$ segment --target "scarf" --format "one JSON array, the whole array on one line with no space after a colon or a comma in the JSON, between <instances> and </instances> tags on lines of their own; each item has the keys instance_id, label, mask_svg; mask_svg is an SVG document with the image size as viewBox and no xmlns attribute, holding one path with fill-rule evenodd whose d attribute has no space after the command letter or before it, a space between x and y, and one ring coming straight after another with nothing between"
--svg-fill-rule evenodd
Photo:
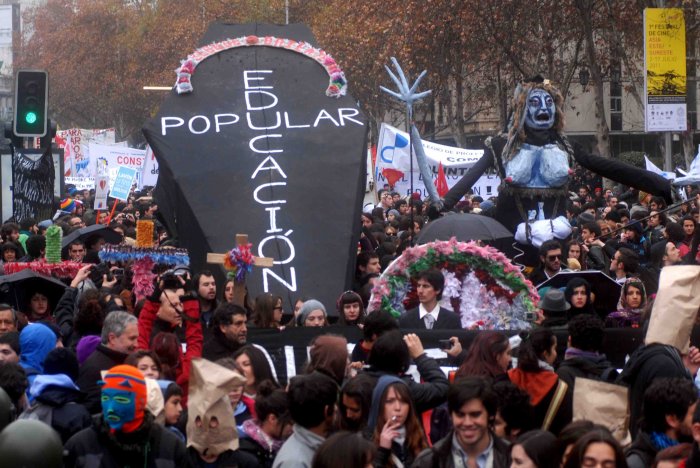
<instances>
[{"instance_id":1,"label":"scarf","mask_svg":"<svg viewBox=\"0 0 700 468\"><path fill-rule=\"evenodd\" d=\"M575 358L599 359L604 356L596 352L586 351L572 347L568 347L565 352L565 360Z\"/></svg>"},{"instance_id":2,"label":"scarf","mask_svg":"<svg viewBox=\"0 0 700 468\"><path fill-rule=\"evenodd\" d=\"M651 432L650 435L650 439L652 444L657 451L660 451L669 447L672 447L680 443L676 440L672 439L663 433L657 432Z\"/></svg>"},{"instance_id":3,"label":"scarf","mask_svg":"<svg viewBox=\"0 0 700 468\"><path fill-rule=\"evenodd\" d=\"M277 453L280 449L284 441L276 439L267 435L253 419L242 422L241 431L247 436L270 453Z\"/></svg>"}]
</instances>

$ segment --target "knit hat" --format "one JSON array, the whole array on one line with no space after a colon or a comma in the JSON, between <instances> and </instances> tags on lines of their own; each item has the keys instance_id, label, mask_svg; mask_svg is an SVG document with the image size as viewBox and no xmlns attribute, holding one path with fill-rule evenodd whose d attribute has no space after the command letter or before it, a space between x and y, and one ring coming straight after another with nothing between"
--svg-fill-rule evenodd
<instances>
[{"instance_id":1,"label":"knit hat","mask_svg":"<svg viewBox=\"0 0 700 468\"><path fill-rule=\"evenodd\" d=\"M79 375L79 364L76 355L69 348L56 348L48 353L44 361L44 374L54 375L59 374L65 374L75 382Z\"/></svg>"},{"instance_id":2,"label":"knit hat","mask_svg":"<svg viewBox=\"0 0 700 468\"><path fill-rule=\"evenodd\" d=\"M323 311L324 317L327 317L327 313L325 308L323 304L319 301L314 299L310 299L303 303L300 309L298 317L298 325L303 326L310 313L314 311L319 309Z\"/></svg>"},{"instance_id":3,"label":"knit hat","mask_svg":"<svg viewBox=\"0 0 700 468\"><path fill-rule=\"evenodd\" d=\"M79 364L82 365L90 356L97 348L101 341L100 336L94 335L87 335L80 339L76 347L76 352Z\"/></svg>"},{"instance_id":4,"label":"knit hat","mask_svg":"<svg viewBox=\"0 0 700 468\"><path fill-rule=\"evenodd\" d=\"M103 417L113 430L120 430L125 433L132 432L139 428L143 423L147 401L147 388L144 375L136 367L128 365L120 365L110 368L105 375L103 380L98 383L101 385L102 399ZM124 415L119 413L108 406L110 402L105 400L106 392L113 391L126 392L134 394L134 405L133 418L125 422Z\"/></svg>"},{"instance_id":5,"label":"knit hat","mask_svg":"<svg viewBox=\"0 0 700 468\"><path fill-rule=\"evenodd\" d=\"M59 206L60 210L68 213L72 213L75 209L75 200L72 198L66 198L62 200L61 200Z\"/></svg>"},{"instance_id":6,"label":"knit hat","mask_svg":"<svg viewBox=\"0 0 700 468\"><path fill-rule=\"evenodd\" d=\"M387 216L393 214L396 218L400 217L400 212L395 209L391 209L387 211Z\"/></svg>"},{"instance_id":7,"label":"knit hat","mask_svg":"<svg viewBox=\"0 0 700 468\"><path fill-rule=\"evenodd\" d=\"M53 223L53 221L49 219L45 220L44 220L38 223L38 226L43 229L45 229L52 225Z\"/></svg>"}]
</instances>

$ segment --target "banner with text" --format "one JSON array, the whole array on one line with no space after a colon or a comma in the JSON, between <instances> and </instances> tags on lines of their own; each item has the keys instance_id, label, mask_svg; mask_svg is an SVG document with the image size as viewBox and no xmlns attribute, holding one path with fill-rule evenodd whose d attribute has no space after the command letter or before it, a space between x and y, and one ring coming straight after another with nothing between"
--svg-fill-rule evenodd
<instances>
[{"instance_id":1,"label":"banner with text","mask_svg":"<svg viewBox=\"0 0 700 468\"><path fill-rule=\"evenodd\" d=\"M57 146L64 149L64 175L67 177L94 177L95 173L91 172L92 168L90 164L89 144L94 142L99 144L108 145L115 144L115 128L103 129L79 129L75 128L71 129L57 131L55 139Z\"/></svg>"},{"instance_id":2,"label":"banner with text","mask_svg":"<svg viewBox=\"0 0 700 468\"><path fill-rule=\"evenodd\" d=\"M136 170L136 180L137 186L141 186L140 182L143 170L146 160L146 150L110 145L103 145L92 143L89 146L91 164L93 173L106 174L109 176L110 186L114 183L118 171L121 166L132 168Z\"/></svg>"},{"instance_id":3,"label":"banner with text","mask_svg":"<svg viewBox=\"0 0 700 468\"><path fill-rule=\"evenodd\" d=\"M405 196L411 193L411 186L409 150L409 134L384 123L380 127L377 151L375 173L376 189L380 191L386 183L393 186L395 191ZM437 178L439 164L442 163L448 187L452 188L483 155L483 150L475 150L453 147L422 140L422 144L434 177ZM501 179L495 175L486 175L481 177L472 189L474 193L484 198L494 197L498 195L498 188ZM414 151L413 158L413 192L420 192L422 199L428 195L416 161Z\"/></svg>"},{"instance_id":4,"label":"banner with text","mask_svg":"<svg viewBox=\"0 0 700 468\"><path fill-rule=\"evenodd\" d=\"M681 8L645 8L644 13L645 101L645 131L687 131L686 101L687 82L686 67L686 47L684 13Z\"/></svg>"}]
</instances>

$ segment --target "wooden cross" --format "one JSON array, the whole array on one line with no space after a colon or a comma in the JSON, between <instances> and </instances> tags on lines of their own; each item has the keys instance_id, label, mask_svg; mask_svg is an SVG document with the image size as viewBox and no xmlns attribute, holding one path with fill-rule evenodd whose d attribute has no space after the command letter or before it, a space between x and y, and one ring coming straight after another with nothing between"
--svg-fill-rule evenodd
<instances>
[{"instance_id":1,"label":"wooden cross","mask_svg":"<svg viewBox=\"0 0 700 468\"><path fill-rule=\"evenodd\" d=\"M234 280L234 288L233 303L240 306L244 307L244 304L246 292L246 286L245 281L241 282ZM228 254L208 253L207 256L207 263L223 265ZM263 257L258 257L254 256L254 266L261 267L274 267L273 258ZM248 244L248 234L236 234L236 246L240 247Z\"/></svg>"}]
</instances>

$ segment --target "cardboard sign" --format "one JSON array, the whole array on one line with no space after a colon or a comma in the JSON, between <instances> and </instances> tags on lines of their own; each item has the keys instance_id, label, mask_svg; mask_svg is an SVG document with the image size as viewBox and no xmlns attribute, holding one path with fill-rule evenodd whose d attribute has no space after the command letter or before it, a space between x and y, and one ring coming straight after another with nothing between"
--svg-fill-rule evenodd
<instances>
[{"instance_id":1,"label":"cardboard sign","mask_svg":"<svg viewBox=\"0 0 700 468\"><path fill-rule=\"evenodd\" d=\"M109 196L116 199L124 201L128 199L134 179L137 173L137 169L121 166L118 170L117 175L110 189Z\"/></svg>"},{"instance_id":2,"label":"cardboard sign","mask_svg":"<svg viewBox=\"0 0 700 468\"><path fill-rule=\"evenodd\" d=\"M109 181L109 177L105 175L96 177L94 188L95 188L94 207L95 210L102 210L107 208L108 194Z\"/></svg>"},{"instance_id":3,"label":"cardboard sign","mask_svg":"<svg viewBox=\"0 0 700 468\"><path fill-rule=\"evenodd\" d=\"M323 66L305 54L278 47L240 47L229 49L216 44L229 38L249 37L255 41L271 36L297 41L300 48L316 46L310 29L300 24L285 26L254 24L242 25L212 24L201 43L210 51L219 51L213 57L201 60L191 78L193 91L188 94L169 93L155 118L149 121L143 131L159 163L159 178L154 197L169 230L190 253L193 271L204 269L207 252L226 252L234 246L236 232L248 234L255 256L274 258L274 267L254 268L247 278L250 298L267 291L280 295L289 308L300 295L315 297L325 303L329 313L334 313L336 297L349 286L353 278L364 186L367 122L351 95L335 97L327 95L329 76ZM332 216L333 222L322 222L325 216ZM173 68L179 63L174 57Z\"/></svg>"}]
</instances>

